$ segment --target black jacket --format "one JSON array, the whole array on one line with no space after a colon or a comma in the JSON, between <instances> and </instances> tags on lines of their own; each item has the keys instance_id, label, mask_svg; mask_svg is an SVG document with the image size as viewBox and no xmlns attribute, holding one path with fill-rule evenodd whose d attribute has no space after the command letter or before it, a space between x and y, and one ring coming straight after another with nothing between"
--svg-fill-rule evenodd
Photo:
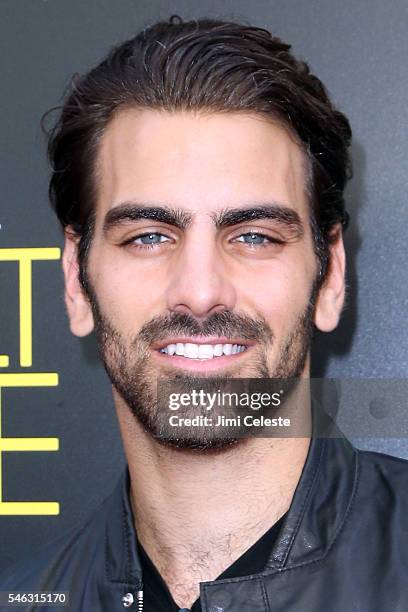
<instances>
[{"instance_id":1,"label":"black jacket","mask_svg":"<svg viewBox=\"0 0 408 612\"><path fill-rule=\"evenodd\" d=\"M305 466L284 524L264 571L255 575L201 583L200 597L203 612L408 612L408 461L376 453L357 451L347 440L314 438L311 444ZM60 608L35 605L1 609L20 610L71 610L77 612L114 612L126 609L122 600L124 596L135 600L129 609L138 611L137 594L143 587L129 496L129 475L126 471L113 492L82 527L48 545L31 560L0 576L0 590L29 591L70 591L70 607Z\"/></svg>"}]
</instances>

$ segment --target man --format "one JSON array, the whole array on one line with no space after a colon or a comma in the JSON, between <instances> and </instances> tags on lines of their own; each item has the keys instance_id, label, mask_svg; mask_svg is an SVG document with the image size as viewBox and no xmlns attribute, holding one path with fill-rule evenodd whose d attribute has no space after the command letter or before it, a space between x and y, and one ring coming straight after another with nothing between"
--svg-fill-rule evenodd
<instances>
[{"instance_id":1,"label":"man","mask_svg":"<svg viewBox=\"0 0 408 612\"><path fill-rule=\"evenodd\" d=\"M307 423L312 415L310 387L310 346L314 328L329 332L337 326L345 299L345 260L342 232L347 220L342 192L351 173L348 152L351 134L347 119L333 107L321 82L290 54L290 47L261 29L210 20L186 22L176 18L157 24L114 49L102 63L84 77L75 79L50 139L51 200L65 231L64 269L67 307L72 333L81 337L95 330L111 386L129 468L113 493L80 528L52 543L0 580L2 591L68 592L70 610L89 612L134 609L148 611L187 610L208 612L325 611L406 611L408 599L404 586L407 567L406 466L403 460L355 450L346 440L313 436L305 429L298 436L246 436L229 425L220 430L205 421L191 425L197 408L184 406L175 429L160 399L176 384L193 390L201 380L215 387L225 381L248 379L295 380L296 409ZM51 603L32 603L27 610L52 609Z\"/></svg>"}]
</instances>

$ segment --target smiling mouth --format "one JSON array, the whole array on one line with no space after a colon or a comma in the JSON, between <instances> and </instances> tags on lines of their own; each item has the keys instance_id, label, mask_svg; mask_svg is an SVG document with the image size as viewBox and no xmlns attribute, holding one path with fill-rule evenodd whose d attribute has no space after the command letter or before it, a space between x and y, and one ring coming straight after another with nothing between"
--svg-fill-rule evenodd
<instances>
[{"instance_id":1,"label":"smiling mouth","mask_svg":"<svg viewBox=\"0 0 408 612\"><path fill-rule=\"evenodd\" d=\"M247 350L247 345L230 343L206 344L199 344L188 342L185 343L180 342L176 343L171 343L159 349L159 353L171 356L178 356L193 360L210 360L225 356L235 355L243 352Z\"/></svg>"}]
</instances>

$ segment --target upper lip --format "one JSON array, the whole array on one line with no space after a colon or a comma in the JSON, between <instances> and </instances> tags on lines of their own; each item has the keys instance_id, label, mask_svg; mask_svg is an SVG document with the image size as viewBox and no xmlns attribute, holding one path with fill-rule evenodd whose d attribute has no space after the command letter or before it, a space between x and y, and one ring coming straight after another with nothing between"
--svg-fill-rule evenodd
<instances>
[{"instance_id":1,"label":"upper lip","mask_svg":"<svg viewBox=\"0 0 408 612\"><path fill-rule=\"evenodd\" d=\"M200 345L207 345L228 344L235 344L239 345L250 346L254 342L242 338L236 337L203 336L195 336L193 337L181 336L171 337L153 344L152 349L159 350L171 344L184 343L182 344L189 343Z\"/></svg>"}]
</instances>

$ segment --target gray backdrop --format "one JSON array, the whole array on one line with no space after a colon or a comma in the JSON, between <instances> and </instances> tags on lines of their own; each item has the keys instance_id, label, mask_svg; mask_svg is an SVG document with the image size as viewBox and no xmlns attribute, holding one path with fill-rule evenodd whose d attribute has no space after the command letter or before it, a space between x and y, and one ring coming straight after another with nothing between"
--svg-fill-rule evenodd
<instances>
[{"instance_id":1,"label":"gray backdrop","mask_svg":"<svg viewBox=\"0 0 408 612\"><path fill-rule=\"evenodd\" d=\"M293 45L296 54L307 60L326 84L338 106L347 114L353 127L355 176L347 192L352 222L347 234L349 301L343 320L336 332L316 338L313 371L316 376L378 378L406 378L408 373L406 313L408 280L406 255L408 119L407 108L408 7L405 0L387 3L382 0L307 0L198 1L62 0L0 0L1 124L1 205L0 256L4 248L62 246L61 233L47 203L47 167L39 121L43 112L59 102L72 73L87 71L111 46L153 21L177 13L186 18L213 16L243 20L269 29ZM0 566L24 555L47 538L52 538L86 516L112 488L125 463L107 381L96 355L93 339L79 340L70 335L64 311L62 277L58 260L33 262L32 268L33 290L33 367L19 366L19 333L18 264L0 261L0 355L9 355L9 366L1 365L0 373L53 372L60 374L58 387L2 388L2 437L59 437L59 452L2 452L2 501L59 501L60 513L54 516L0 515ZM408 457L406 439L361 439L357 444Z\"/></svg>"}]
</instances>

